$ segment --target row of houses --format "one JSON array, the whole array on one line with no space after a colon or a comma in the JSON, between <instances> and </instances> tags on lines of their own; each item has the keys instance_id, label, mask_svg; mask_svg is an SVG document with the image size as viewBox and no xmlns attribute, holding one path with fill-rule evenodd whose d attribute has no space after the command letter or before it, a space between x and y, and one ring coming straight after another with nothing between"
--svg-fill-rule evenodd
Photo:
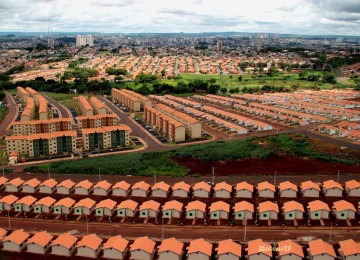
<instances>
[{"instance_id":1,"label":"row of houses","mask_svg":"<svg viewBox=\"0 0 360 260\"><path fill-rule=\"evenodd\" d=\"M344 121L336 125L325 124L321 124L317 126L314 130L319 132L321 133L325 133L331 136L336 136L339 138L343 138L353 142L357 142L360 141L360 124L356 123L352 123Z\"/></svg>"},{"instance_id":2,"label":"row of houses","mask_svg":"<svg viewBox=\"0 0 360 260\"><path fill-rule=\"evenodd\" d=\"M308 203L306 210L302 204L294 200L283 203L280 208L277 202L268 201L260 202L257 206L255 212L255 205L247 201L243 201L232 204L222 201L213 202L208 205L201 201L197 200L188 202L186 206L181 202L174 200L168 201L163 204L153 200L144 201L140 206L138 202L130 199L118 203L111 199L107 199L97 202L89 197L76 201L69 197L64 198L57 201L53 198L48 196L38 199L30 195L19 198L14 195L8 195L0 198L0 211L8 211L21 212L25 214L30 213L41 214L68 215L104 217L105 216L110 218L114 216L122 218L132 218L137 217L141 219L158 219L158 217L169 220L169 224L174 219L179 219L192 220L194 225L196 220L215 221L220 225L220 220L229 221L229 220L240 221L244 224L247 220L264 221L268 221L268 225L271 225L271 221L279 220L281 214L283 221L293 221L296 226L298 221L304 220L306 212L308 221L313 220L319 220L321 221L329 219L331 213L334 215L335 219L347 221L356 219L356 210L354 205L348 201L342 200L334 202L331 210L327 203L319 200L315 200Z\"/></svg>"},{"instance_id":3,"label":"row of houses","mask_svg":"<svg viewBox=\"0 0 360 260\"><path fill-rule=\"evenodd\" d=\"M96 195L105 196L109 195L127 197L125 196L145 197L149 196L166 198L171 195L175 197L186 198L190 196L201 198L209 198L211 197L227 199L232 198L253 198L256 196L262 198L296 198L301 197L319 198L321 194L328 197L343 197L343 193L350 197L360 197L360 182L353 180L347 181L344 187L339 183L332 180L324 181L321 186L311 181L302 182L300 188L297 185L287 181L280 183L278 187L266 181L257 184L257 188L246 182L240 182L233 186L225 182L217 183L213 186L205 182L198 182L192 187L187 183L183 181L176 183L172 186L164 182L156 182L153 186L143 181L138 182L133 185L131 185L125 181L118 182L113 185L105 180L99 182L95 184L87 180L82 181L77 184L69 180L58 183L54 180L48 181L54 186L47 187L48 180L42 183L36 179L27 182L19 178L10 180L0 176L0 187L5 189L6 192L18 192L23 191L26 186L25 192L32 193L38 192L43 193L51 193L70 194L73 192L79 195L88 195L92 194ZM29 182L33 188L29 190ZM66 192L64 191L66 183Z\"/></svg>"},{"instance_id":4,"label":"row of houses","mask_svg":"<svg viewBox=\"0 0 360 260\"><path fill-rule=\"evenodd\" d=\"M192 260L209 260L215 258L219 260L235 260L244 259L255 260L259 259L268 260L275 258L281 260L321 259L325 260L346 259L357 259L360 254L360 244L351 239L340 241L338 245L328 243L320 239L309 241L307 245L301 245L289 239L275 243L268 243L260 239L252 240L246 243L239 243L230 239L222 240L216 243L211 243L201 238L193 240L187 243L182 242L173 237L162 240L158 242L146 236L137 238L132 241L126 239L119 235L111 236L106 239L104 239L95 234L89 234L82 237L77 237L69 233L64 233L56 236L51 234L46 231L37 232L34 234L27 233L22 229L10 231L0 229L2 248L3 251L14 252L20 253L24 252L41 255L51 254L51 255L68 257L73 256L92 258L123 259L134 259L149 260L153 259L166 260L179 260L183 259Z\"/></svg>"},{"instance_id":5,"label":"row of houses","mask_svg":"<svg viewBox=\"0 0 360 260\"><path fill-rule=\"evenodd\" d=\"M146 97L139 94L135 92L125 89L117 90L119 89L112 88L111 93L112 99L120 103L132 111L137 112L143 111L144 107L150 105L151 105L151 100Z\"/></svg>"}]
</instances>

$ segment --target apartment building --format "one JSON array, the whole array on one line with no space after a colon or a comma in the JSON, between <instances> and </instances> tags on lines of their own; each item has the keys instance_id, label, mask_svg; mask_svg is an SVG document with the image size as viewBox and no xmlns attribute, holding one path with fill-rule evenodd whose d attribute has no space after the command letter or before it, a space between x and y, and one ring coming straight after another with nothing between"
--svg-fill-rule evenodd
<instances>
[{"instance_id":1,"label":"apartment building","mask_svg":"<svg viewBox=\"0 0 360 260\"><path fill-rule=\"evenodd\" d=\"M46 155L58 154L66 152L73 152L76 148L76 138L77 134L76 131L59 131L61 132L42 133L25 135L11 136L6 137L7 150L10 154L10 152L18 152L18 154L28 154L30 157Z\"/></svg>"},{"instance_id":2,"label":"apartment building","mask_svg":"<svg viewBox=\"0 0 360 260\"><path fill-rule=\"evenodd\" d=\"M83 141L83 150L108 149L120 147L129 146L129 132L132 130L126 125L120 125L118 126L111 126L96 128L90 128L82 129Z\"/></svg>"},{"instance_id":3,"label":"apartment building","mask_svg":"<svg viewBox=\"0 0 360 260\"><path fill-rule=\"evenodd\" d=\"M112 98L118 102L122 103L125 106L131 110L135 112L138 112L143 110L145 106L150 105L152 104L151 100L148 98L135 92L125 89L120 90L113 88L111 92Z\"/></svg>"},{"instance_id":4,"label":"apartment building","mask_svg":"<svg viewBox=\"0 0 360 260\"><path fill-rule=\"evenodd\" d=\"M187 135L191 138L201 138L201 123L196 119L184 113L178 111L174 109L162 104L158 104L156 107L163 113L168 116L171 117L184 125L186 134Z\"/></svg>"},{"instance_id":5,"label":"apartment building","mask_svg":"<svg viewBox=\"0 0 360 260\"><path fill-rule=\"evenodd\" d=\"M109 126L114 126L118 125L119 122L119 118L114 114L108 114L104 115L84 116L79 116L77 117L79 130L85 129L88 128L97 128Z\"/></svg>"},{"instance_id":6,"label":"apartment building","mask_svg":"<svg viewBox=\"0 0 360 260\"><path fill-rule=\"evenodd\" d=\"M28 121L13 122L13 127L14 135L25 135L42 133L46 133L62 131L67 131L72 130L71 119L69 118L58 118L56 119Z\"/></svg>"},{"instance_id":7,"label":"apartment building","mask_svg":"<svg viewBox=\"0 0 360 260\"><path fill-rule=\"evenodd\" d=\"M28 97L27 100L26 105L21 115L21 121L29 121L33 119L35 115L35 103L33 98L32 97Z\"/></svg>"},{"instance_id":8,"label":"apartment building","mask_svg":"<svg viewBox=\"0 0 360 260\"><path fill-rule=\"evenodd\" d=\"M103 115L110 114L111 112L104 103L100 101L97 97L90 97L89 101L93 108L95 113L99 115Z\"/></svg>"},{"instance_id":9,"label":"apartment building","mask_svg":"<svg viewBox=\"0 0 360 260\"><path fill-rule=\"evenodd\" d=\"M25 102L26 104L28 97L29 99L29 93L23 88L19 86L17 88L17 94L24 104Z\"/></svg>"},{"instance_id":10,"label":"apartment building","mask_svg":"<svg viewBox=\"0 0 360 260\"><path fill-rule=\"evenodd\" d=\"M34 96L36 96L36 100L38 100L39 114L39 119L42 120L47 120L48 118L48 103L47 101L42 95L38 94Z\"/></svg>"},{"instance_id":11,"label":"apartment building","mask_svg":"<svg viewBox=\"0 0 360 260\"><path fill-rule=\"evenodd\" d=\"M78 107L81 112L83 116L92 116L94 115L94 111L92 107L86 97L82 96L79 96L78 99Z\"/></svg>"},{"instance_id":12,"label":"apartment building","mask_svg":"<svg viewBox=\"0 0 360 260\"><path fill-rule=\"evenodd\" d=\"M185 141L185 128L183 124L176 120L166 115L160 111L156 108L151 106L145 106L144 111L144 121L149 124L155 129L166 136L170 141L174 142L178 142Z\"/></svg>"}]
</instances>

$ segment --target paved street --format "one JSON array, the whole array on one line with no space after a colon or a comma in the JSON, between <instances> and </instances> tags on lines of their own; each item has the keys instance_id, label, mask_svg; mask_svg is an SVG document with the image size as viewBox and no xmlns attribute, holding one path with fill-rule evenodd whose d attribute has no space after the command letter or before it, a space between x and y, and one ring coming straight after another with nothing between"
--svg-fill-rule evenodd
<instances>
[{"instance_id":1,"label":"paved street","mask_svg":"<svg viewBox=\"0 0 360 260\"><path fill-rule=\"evenodd\" d=\"M9 93L5 91L6 99L7 104L9 104L9 111L7 115L2 121L0 124L0 137L2 137L10 127L12 122L16 119L16 115L17 116L19 111L17 105L15 101Z\"/></svg>"}]
</instances>

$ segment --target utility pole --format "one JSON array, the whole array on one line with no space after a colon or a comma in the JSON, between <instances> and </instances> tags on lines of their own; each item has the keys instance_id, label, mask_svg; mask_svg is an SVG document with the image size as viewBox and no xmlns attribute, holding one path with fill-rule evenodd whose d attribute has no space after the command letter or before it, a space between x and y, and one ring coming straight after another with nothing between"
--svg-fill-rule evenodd
<instances>
[{"instance_id":1,"label":"utility pole","mask_svg":"<svg viewBox=\"0 0 360 260\"><path fill-rule=\"evenodd\" d=\"M99 177L99 181L101 181L101 175L100 166L98 169Z\"/></svg>"},{"instance_id":2,"label":"utility pole","mask_svg":"<svg viewBox=\"0 0 360 260\"><path fill-rule=\"evenodd\" d=\"M162 217L161 232L161 238L163 241L164 237L164 218Z\"/></svg>"},{"instance_id":3,"label":"utility pole","mask_svg":"<svg viewBox=\"0 0 360 260\"><path fill-rule=\"evenodd\" d=\"M48 179L52 178L50 176L50 167L48 163Z\"/></svg>"},{"instance_id":4,"label":"utility pole","mask_svg":"<svg viewBox=\"0 0 360 260\"><path fill-rule=\"evenodd\" d=\"M156 171L154 169L154 184L156 184Z\"/></svg>"},{"instance_id":5,"label":"utility pole","mask_svg":"<svg viewBox=\"0 0 360 260\"><path fill-rule=\"evenodd\" d=\"M9 209L8 212L8 220L9 226L9 230L11 230L11 223Z\"/></svg>"},{"instance_id":6,"label":"utility pole","mask_svg":"<svg viewBox=\"0 0 360 260\"><path fill-rule=\"evenodd\" d=\"M86 215L85 214L86 218L86 230L87 234L89 234L88 221L88 216Z\"/></svg>"},{"instance_id":7,"label":"utility pole","mask_svg":"<svg viewBox=\"0 0 360 260\"><path fill-rule=\"evenodd\" d=\"M333 242L332 241L332 224L331 222L330 232L329 239L329 243Z\"/></svg>"},{"instance_id":8,"label":"utility pole","mask_svg":"<svg viewBox=\"0 0 360 260\"><path fill-rule=\"evenodd\" d=\"M214 166L212 166L212 185L214 185L215 179L215 175Z\"/></svg>"},{"instance_id":9,"label":"utility pole","mask_svg":"<svg viewBox=\"0 0 360 260\"><path fill-rule=\"evenodd\" d=\"M277 173L275 170L274 175L274 185L276 185L276 181Z\"/></svg>"},{"instance_id":10,"label":"utility pole","mask_svg":"<svg viewBox=\"0 0 360 260\"><path fill-rule=\"evenodd\" d=\"M245 243L246 239L247 225L247 219L246 216L244 221L245 221L244 233L244 237L243 240Z\"/></svg>"},{"instance_id":11,"label":"utility pole","mask_svg":"<svg viewBox=\"0 0 360 260\"><path fill-rule=\"evenodd\" d=\"M340 170L338 170L337 175L337 182L339 182L340 172Z\"/></svg>"},{"instance_id":12,"label":"utility pole","mask_svg":"<svg viewBox=\"0 0 360 260\"><path fill-rule=\"evenodd\" d=\"M4 171L4 165L2 168L2 176L4 177L5 172Z\"/></svg>"}]
</instances>

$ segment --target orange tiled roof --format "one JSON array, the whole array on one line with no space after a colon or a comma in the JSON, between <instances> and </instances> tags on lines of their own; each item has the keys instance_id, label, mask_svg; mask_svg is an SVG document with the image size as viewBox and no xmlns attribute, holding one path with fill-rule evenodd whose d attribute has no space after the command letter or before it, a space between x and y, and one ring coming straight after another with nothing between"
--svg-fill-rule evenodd
<instances>
[{"instance_id":1,"label":"orange tiled roof","mask_svg":"<svg viewBox=\"0 0 360 260\"><path fill-rule=\"evenodd\" d=\"M135 239L133 243L130 247L130 251L134 251L139 249L144 251L150 254L152 253L155 247L155 242L147 237L147 236L143 237L142 237Z\"/></svg>"},{"instance_id":2,"label":"orange tiled roof","mask_svg":"<svg viewBox=\"0 0 360 260\"><path fill-rule=\"evenodd\" d=\"M74 206L75 207L85 207L89 209L93 207L96 203L95 201L89 198L84 198L86 199L83 199L77 202Z\"/></svg>"},{"instance_id":3,"label":"orange tiled roof","mask_svg":"<svg viewBox=\"0 0 360 260\"><path fill-rule=\"evenodd\" d=\"M356 210L353 204L347 201L343 200L338 200L340 201L337 201L333 203L334 207L338 212L346 210L351 210L355 212L356 212Z\"/></svg>"},{"instance_id":4,"label":"orange tiled roof","mask_svg":"<svg viewBox=\"0 0 360 260\"><path fill-rule=\"evenodd\" d=\"M319 191L321 190L319 185L309 180L309 181L302 182L301 185L301 189L304 190L311 189L315 189Z\"/></svg>"},{"instance_id":5,"label":"orange tiled roof","mask_svg":"<svg viewBox=\"0 0 360 260\"><path fill-rule=\"evenodd\" d=\"M244 181L245 182L238 183L236 186L236 191L246 189L244 190L248 190L252 192L253 192L254 188L254 186Z\"/></svg>"},{"instance_id":6,"label":"orange tiled roof","mask_svg":"<svg viewBox=\"0 0 360 260\"><path fill-rule=\"evenodd\" d=\"M65 198L64 198L58 201L54 204L54 207L59 206L66 206L64 207L69 208L73 206L76 202L76 201L71 198L67 197Z\"/></svg>"},{"instance_id":7,"label":"orange tiled roof","mask_svg":"<svg viewBox=\"0 0 360 260\"><path fill-rule=\"evenodd\" d=\"M215 191L224 190L230 192L232 192L232 186L229 184L225 182L219 182L221 183L217 183L214 188Z\"/></svg>"},{"instance_id":8,"label":"orange tiled roof","mask_svg":"<svg viewBox=\"0 0 360 260\"><path fill-rule=\"evenodd\" d=\"M234 205L234 211L237 212L245 210L249 211L253 213L254 211L254 206L253 204L246 201L242 201L237 203Z\"/></svg>"},{"instance_id":9,"label":"orange tiled roof","mask_svg":"<svg viewBox=\"0 0 360 260\"><path fill-rule=\"evenodd\" d=\"M51 188L55 187L58 183L56 180L52 179L47 179L49 180L46 180L39 185L41 186L45 186Z\"/></svg>"},{"instance_id":10,"label":"orange tiled roof","mask_svg":"<svg viewBox=\"0 0 360 260\"><path fill-rule=\"evenodd\" d=\"M26 244L30 244L33 243L37 244L42 247L45 247L53 238L53 236L46 231L40 231L42 232L35 233L26 243Z\"/></svg>"},{"instance_id":11,"label":"orange tiled roof","mask_svg":"<svg viewBox=\"0 0 360 260\"><path fill-rule=\"evenodd\" d=\"M76 243L77 239L78 238L74 236L69 233L63 233L65 234L60 234L56 239L52 241L51 246L61 245L62 246L68 249L69 249Z\"/></svg>"},{"instance_id":12,"label":"orange tiled roof","mask_svg":"<svg viewBox=\"0 0 360 260\"><path fill-rule=\"evenodd\" d=\"M310 210L311 211L325 210L329 212L330 212L330 208L329 208L328 204L325 203L325 202L318 200L314 200L316 201L312 201L308 203L308 207Z\"/></svg>"},{"instance_id":13,"label":"orange tiled roof","mask_svg":"<svg viewBox=\"0 0 360 260\"><path fill-rule=\"evenodd\" d=\"M227 239L227 240L220 241L218 244L217 253L218 256L223 254L230 253L238 257L241 257L242 248L240 244L236 243L231 239Z\"/></svg>"},{"instance_id":14,"label":"orange tiled roof","mask_svg":"<svg viewBox=\"0 0 360 260\"><path fill-rule=\"evenodd\" d=\"M339 251L342 251L344 255L344 256L359 255L360 255L360 243L355 242L353 239L347 239L349 240L340 241L339 243L340 247Z\"/></svg>"},{"instance_id":15,"label":"orange tiled roof","mask_svg":"<svg viewBox=\"0 0 360 260\"><path fill-rule=\"evenodd\" d=\"M34 179L31 179L25 182L23 185L27 185L34 188L38 186L41 182L36 178L32 178Z\"/></svg>"},{"instance_id":16,"label":"orange tiled roof","mask_svg":"<svg viewBox=\"0 0 360 260\"><path fill-rule=\"evenodd\" d=\"M17 197L13 195L9 195L2 197L0 200L1 203L5 203L10 205L14 203L18 200L18 197Z\"/></svg>"},{"instance_id":17,"label":"orange tiled roof","mask_svg":"<svg viewBox=\"0 0 360 260\"><path fill-rule=\"evenodd\" d=\"M0 185L3 185L7 183L8 181L8 179L2 176L0 178Z\"/></svg>"},{"instance_id":18,"label":"orange tiled roof","mask_svg":"<svg viewBox=\"0 0 360 260\"><path fill-rule=\"evenodd\" d=\"M138 204L138 203L130 199L123 201L117 206L117 209L124 209L126 208L131 210L135 210L137 208Z\"/></svg>"},{"instance_id":19,"label":"orange tiled roof","mask_svg":"<svg viewBox=\"0 0 360 260\"><path fill-rule=\"evenodd\" d=\"M111 188L114 189L119 188L126 191L130 188L131 185L125 181L120 181L122 182L118 182Z\"/></svg>"},{"instance_id":20,"label":"orange tiled roof","mask_svg":"<svg viewBox=\"0 0 360 260\"><path fill-rule=\"evenodd\" d=\"M208 242L201 238L201 239L192 240L189 245L188 250L188 254L197 253L195 252L200 252L208 256L211 256L212 254L212 248L213 248L212 244Z\"/></svg>"},{"instance_id":21,"label":"orange tiled roof","mask_svg":"<svg viewBox=\"0 0 360 260\"><path fill-rule=\"evenodd\" d=\"M336 257L336 254L334 249L333 246L328 243L324 242L322 239L319 239L315 240L309 241L309 251L310 251L312 256L327 254L331 256Z\"/></svg>"},{"instance_id":22,"label":"orange tiled roof","mask_svg":"<svg viewBox=\"0 0 360 260\"><path fill-rule=\"evenodd\" d=\"M132 186L132 190L136 189L140 189L146 191L148 191L150 187L151 186L147 183L143 181L141 181L136 183Z\"/></svg>"},{"instance_id":23,"label":"orange tiled roof","mask_svg":"<svg viewBox=\"0 0 360 260\"><path fill-rule=\"evenodd\" d=\"M72 180L68 179L69 180L65 180L58 184L57 187L64 187L68 189L72 189L70 188L74 187L75 184Z\"/></svg>"},{"instance_id":24,"label":"orange tiled roof","mask_svg":"<svg viewBox=\"0 0 360 260\"><path fill-rule=\"evenodd\" d=\"M21 185L25 182L20 178L19 177L14 179L13 179L7 183L7 184L11 185L10 184L16 187L22 186Z\"/></svg>"},{"instance_id":25,"label":"orange tiled roof","mask_svg":"<svg viewBox=\"0 0 360 260\"><path fill-rule=\"evenodd\" d=\"M285 256L283 255L293 254L298 256L302 258L304 258L304 254L301 245L298 244L289 239L287 240L278 242L278 246L280 249L284 249L284 250L279 250L279 256ZM285 249L286 248L286 251Z\"/></svg>"},{"instance_id":26,"label":"orange tiled roof","mask_svg":"<svg viewBox=\"0 0 360 260\"><path fill-rule=\"evenodd\" d=\"M111 210L114 209L117 203L117 202L114 201L110 199L106 199L101 201L96 205L96 208L107 208Z\"/></svg>"},{"instance_id":27,"label":"orange tiled roof","mask_svg":"<svg viewBox=\"0 0 360 260\"><path fill-rule=\"evenodd\" d=\"M113 185L106 180L102 180L104 181L99 181L98 183L94 185L94 189L97 188L101 188L105 190L111 189L109 188Z\"/></svg>"},{"instance_id":28,"label":"orange tiled roof","mask_svg":"<svg viewBox=\"0 0 360 260\"><path fill-rule=\"evenodd\" d=\"M103 245L102 250L109 249L113 248L121 252L124 252L126 249L129 243L129 241L125 239L120 235L116 235L118 236L113 236L108 239Z\"/></svg>"},{"instance_id":29,"label":"orange tiled roof","mask_svg":"<svg viewBox=\"0 0 360 260\"><path fill-rule=\"evenodd\" d=\"M227 212L227 214L230 210L230 205L228 203L221 201L216 201L218 202L213 202L210 207L209 211L211 212L218 211L222 211L220 210Z\"/></svg>"},{"instance_id":30,"label":"orange tiled roof","mask_svg":"<svg viewBox=\"0 0 360 260\"><path fill-rule=\"evenodd\" d=\"M35 204L36 205L45 205L45 206L49 207L55 203L57 201L53 198L48 196L43 198L42 198L38 200Z\"/></svg>"},{"instance_id":31,"label":"orange tiled roof","mask_svg":"<svg viewBox=\"0 0 360 260\"><path fill-rule=\"evenodd\" d=\"M155 183L152 187L152 191L153 190L159 189L167 192L168 190L169 192L170 187L171 186L166 183L162 181L160 182Z\"/></svg>"},{"instance_id":32,"label":"orange tiled roof","mask_svg":"<svg viewBox=\"0 0 360 260\"><path fill-rule=\"evenodd\" d=\"M266 181L260 183L259 182L257 187L259 192L260 191L267 189L272 191L275 192L276 190L274 185Z\"/></svg>"},{"instance_id":33,"label":"orange tiled roof","mask_svg":"<svg viewBox=\"0 0 360 260\"><path fill-rule=\"evenodd\" d=\"M95 251L96 250L100 247L102 243L102 239L100 238L95 234L88 234L90 235L86 235L78 242L76 247L78 248L84 246L85 246Z\"/></svg>"},{"instance_id":34,"label":"orange tiled roof","mask_svg":"<svg viewBox=\"0 0 360 260\"><path fill-rule=\"evenodd\" d=\"M25 233L23 229L19 229L12 232L11 234L4 238L3 242L10 241L18 245L22 244L30 235L31 234Z\"/></svg>"},{"instance_id":35,"label":"orange tiled roof","mask_svg":"<svg viewBox=\"0 0 360 260\"><path fill-rule=\"evenodd\" d=\"M206 191L209 192L211 191L211 186L203 181L201 182L199 182L194 185L193 188L194 191L199 190L201 189Z\"/></svg>"},{"instance_id":36,"label":"orange tiled roof","mask_svg":"<svg viewBox=\"0 0 360 260\"><path fill-rule=\"evenodd\" d=\"M298 202L293 200L294 201L290 201L286 202L283 204L284 212L287 212L297 210L303 212L305 212L304 208L302 204Z\"/></svg>"},{"instance_id":37,"label":"orange tiled roof","mask_svg":"<svg viewBox=\"0 0 360 260\"><path fill-rule=\"evenodd\" d=\"M172 189L175 190L179 189L183 190L187 192L189 192L191 187L190 185L183 181L179 182L173 185Z\"/></svg>"},{"instance_id":38,"label":"orange tiled roof","mask_svg":"<svg viewBox=\"0 0 360 260\"><path fill-rule=\"evenodd\" d=\"M336 182L333 180L328 180L323 182L323 187L326 189L339 188L337 189L343 190L343 188L341 184L337 182Z\"/></svg>"},{"instance_id":39,"label":"orange tiled roof","mask_svg":"<svg viewBox=\"0 0 360 260\"><path fill-rule=\"evenodd\" d=\"M207 211L206 210L206 204L198 200L190 202L189 202L187 206L186 207L186 211L195 210L199 210L203 212Z\"/></svg>"},{"instance_id":40,"label":"orange tiled roof","mask_svg":"<svg viewBox=\"0 0 360 260\"><path fill-rule=\"evenodd\" d=\"M75 188L82 187L80 188L89 189L93 186L93 183L88 180L84 180L80 182L75 185Z\"/></svg>"},{"instance_id":41,"label":"orange tiled roof","mask_svg":"<svg viewBox=\"0 0 360 260\"><path fill-rule=\"evenodd\" d=\"M2 241L6 235L7 234L7 230L6 230L2 228L0 228L0 241Z\"/></svg>"},{"instance_id":42,"label":"orange tiled roof","mask_svg":"<svg viewBox=\"0 0 360 260\"><path fill-rule=\"evenodd\" d=\"M258 209L260 213L263 212L270 211L274 211L278 213L279 213L279 209L277 204L273 202L269 201L267 201L259 203Z\"/></svg>"},{"instance_id":43,"label":"orange tiled roof","mask_svg":"<svg viewBox=\"0 0 360 260\"><path fill-rule=\"evenodd\" d=\"M297 185L294 184L288 181L284 181L286 182L281 182L279 185L279 190L282 191L288 189L295 190L293 191L298 191L298 189Z\"/></svg>"},{"instance_id":44,"label":"orange tiled roof","mask_svg":"<svg viewBox=\"0 0 360 260\"><path fill-rule=\"evenodd\" d=\"M181 211L183 207L183 203L180 202L175 200L171 200L173 201L168 201L163 205L162 209L163 211L167 210L172 209L179 211Z\"/></svg>"},{"instance_id":45,"label":"orange tiled roof","mask_svg":"<svg viewBox=\"0 0 360 260\"><path fill-rule=\"evenodd\" d=\"M272 246L262 241L262 239L257 239L248 242L248 255L253 255L258 253L262 253L270 257L272 257ZM260 250L263 248L265 250Z\"/></svg>"},{"instance_id":46,"label":"orange tiled roof","mask_svg":"<svg viewBox=\"0 0 360 260\"><path fill-rule=\"evenodd\" d=\"M181 255L183 250L184 244L176 239L177 238L171 237L173 238L163 239L158 249L158 253L167 252L165 251L170 251L180 256Z\"/></svg>"},{"instance_id":47,"label":"orange tiled roof","mask_svg":"<svg viewBox=\"0 0 360 260\"><path fill-rule=\"evenodd\" d=\"M32 205L37 199L30 195L28 196L26 196L20 199L15 203L17 204L24 204L28 206Z\"/></svg>"},{"instance_id":48,"label":"orange tiled roof","mask_svg":"<svg viewBox=\"0 0 360 260\"><path fill-rule=\"evenodd\" d=\"M353 189L360 188L360 182L355 180L351 180L346 182L345 183L346 187L347 187L351 190Z\"/></svg>"},{"instance_id":49,"label":"orange tiled roof","mask_svg":"<svg viewBox=\"0 0 360 260\"><path fill-rule=\"evenodd\" d=\"M151 200L143 202L139 209L139 210L143 210L150 209L156 211L158 211L160 207L160 203L157 202L153 200Z\"/></svg>"}]
</instances>

